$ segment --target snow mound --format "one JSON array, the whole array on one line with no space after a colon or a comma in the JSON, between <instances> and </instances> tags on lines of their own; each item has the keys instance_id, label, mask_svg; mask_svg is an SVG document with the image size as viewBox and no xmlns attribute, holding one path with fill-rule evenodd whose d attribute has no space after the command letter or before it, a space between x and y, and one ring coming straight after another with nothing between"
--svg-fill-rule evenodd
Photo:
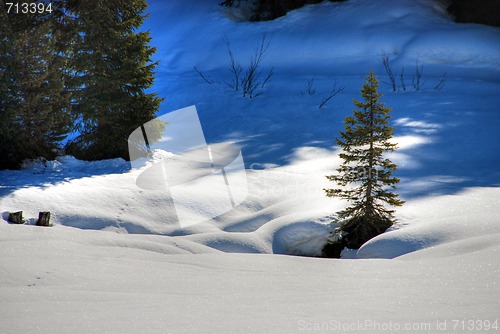
<instances>
[{"instance_id":1,"label":"snow mound","mask_svg":"<svg viewBox=\"0 0 500 334\"><path fill-rule=\"evenodd\" d=\"M316 220L306 217L301 222L300 217L285 217L279 218L258 230L262 235L272 238L272 252L276 254L284 254L304 256L321 256L322 247L326 244L329 232L329 228L327 224L320 223Z\"/></svg>"},{"instance_id":2,"label":"snow mound","mask_svg":"<svg viewBox=\"0 0 500 334\"><path fill-rule=\"evenodd\" d=\"M357 252L356 258L394 258L417 251L440 245L444 245L461 241L466 246L469 239L474 240L472 244L476 244L480 239L500 234L500 227L497 216L491 213L498 204L498 198L500 198L500 188L480 188L478 189L470 189L460 194L439 197L431 201L423 200L408 204L400 213L402 217L417 216L411 220L411 224L392 230L373 238L363 245ZM468 245L465 249L472 250ZM463 245L457 242L456 245Z\"/></svg>"}]
</instances>

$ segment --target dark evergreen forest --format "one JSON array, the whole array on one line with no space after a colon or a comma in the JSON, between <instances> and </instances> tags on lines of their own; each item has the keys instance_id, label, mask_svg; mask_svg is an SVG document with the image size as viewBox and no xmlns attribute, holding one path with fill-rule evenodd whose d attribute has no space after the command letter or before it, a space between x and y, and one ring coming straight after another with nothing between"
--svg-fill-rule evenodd
<instances>
[{"instance_id":1,"label":"dark evergreen forest","mask_svg":"<svg viewBox=\"0 0 500 334\"><path fill-rule=\"evenodd\" d=\"M21 1L0 4L0 169L12 169L19 168L23 160L38 158L52 159L63 151L85 160L94 160L120 157L128 160L127 139L132 131L143 123L152 119L158 110L162 99L155 94L146 92L153 84L156 64L150 60L155 51L149 33L138 30L146 17L146 0L109 0L105 1L57 0L50 2L37 2L37 6L23 8Z\"/></svg>"}]
</instances>

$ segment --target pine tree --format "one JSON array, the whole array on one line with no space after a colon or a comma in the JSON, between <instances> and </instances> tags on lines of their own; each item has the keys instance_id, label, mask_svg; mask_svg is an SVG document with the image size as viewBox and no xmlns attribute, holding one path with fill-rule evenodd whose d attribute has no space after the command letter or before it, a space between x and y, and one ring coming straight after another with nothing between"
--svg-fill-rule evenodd
<instances>
[{"instance_id":1,"label":"pine tree","mask_svg":"<svg viewBox=\"0 0 500 334\"><path fill-rule=\"evenodd\" d=\"M67 152L81 159L92 160L120 157L128 159L127 139L131 132L144 123L154 118L154 114L158 111L162 99L155 94L144 92L153 85L156 64L150 60L156 49L148 45L151 39L148 32L136 32L137 28L141 26L145 17L143 13L147 7L146 0L119 0L97 1L70 0L57 2L64 9L66 25L72 30L71 38L72 50L72 69L74 73L72 84L74 92L73 108L77 122L78 137L67 145Z\"/></svg>"},{"instance_id":2,"label":"pine tree","mask_svg":"<svg viewBox=\"0 0 500 334\"><path fill-rule=\"evenodd\" d=\"M53 30L52 23L48 15L31 15L11 13L7 15L6 8L1 7L0 12L0 155L0 168L18 168L23 160L41 157L49 159L55 157L60 143L66 136L69 130L70 120L69 108L70 102L69 92L64 91L64 81L61 76L61 70L64 66L64 61L54 49L57 34Z\"/></svg>"},{"instance_id":3,"label":"pine tree","mask_svg":"<svg viewBox=\"0 0 500 334\"><path fill-rule=\"evenodd\" d=\"M327 176L329 180L337 183L342 188L324 189L328 197L338 197L348 201L352 204L337 214L342 221L341 228L334 233L338 235L343 235L343 244L350 248L358 248L369 239L383 232L394 223L393 211L386 208L384 204L391 206L401 206L404 202L398 199L398 195L390 191L400 180L392 175L398 167L384 156L383 152L392 152L397 149L397 145L389 141L393 135L394 127L389 126L391 108L386 108L379 99L382 95L378 93L378 80L371 71L361 91L364 102L354 100L354 104L357 109L353 111L353 115L345 118L345 129L336 141L343 151L339 156L344 161L337 170L338 174Z\"/></svg>"}]
</instances>

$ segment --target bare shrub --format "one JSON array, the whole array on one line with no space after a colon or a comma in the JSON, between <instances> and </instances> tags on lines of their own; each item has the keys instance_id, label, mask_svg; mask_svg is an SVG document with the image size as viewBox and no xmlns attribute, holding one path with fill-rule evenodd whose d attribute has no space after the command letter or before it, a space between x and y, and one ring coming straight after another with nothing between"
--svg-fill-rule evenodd
<instances>
[{"instance_id":1,"label":"bare shrub","mask_svg":"<svg viewBox=\"0 0 500 334\"><path fill-rule=\"evenodd\" d=\"M273 68L271 68L263 78L261 66L265 54L270 44L266 34L264 34L259 44L255 49L253 54L250 58L250 60L243 73L243 67L236 61L230 46L230 41L226 38L224 39L227 49L229 57L229 66L232 77L231 81L226 83L229 87L237 91L241 89L243 97L248 97L250 98L255 97L261 94L261 92L257 92L258 88L263 89L271 78L273 74Z\"/></svg>"},{"instance_id":2,"label":"bare shrub","mask_svg":"<svg viewBox=\"0 0 500 334\"><path fill-rule=\"evenodd\" d=\"M314 87L314 78L307 80L307 82L305 86L305 91L301 91L301 95L306 95L306 94L310 96L315 95L316 91L316 90Z\"/></svg>"},{"instance_id":3,"label":"bare shrub","mask_svg":"<svg viewBox=\"0 0 500 334\"><path fill-rule=\"evenodd\" d=\"M382 62L387 73L389 78L389 83L394 91L398 90L397 89L396 85L396 81L394 73L392 69L392 65L390 64L390 60L388 55L386 54L388 53L383 52L382 55Z\"/></svg>"}]
</instances>

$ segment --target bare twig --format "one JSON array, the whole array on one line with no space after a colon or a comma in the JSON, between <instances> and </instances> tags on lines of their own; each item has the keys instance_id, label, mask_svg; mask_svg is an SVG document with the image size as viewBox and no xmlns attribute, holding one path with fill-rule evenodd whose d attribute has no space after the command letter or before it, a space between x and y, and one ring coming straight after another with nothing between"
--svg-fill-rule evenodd
<instances>
[{"instance_id":1,"label":"bare twig","mask_svg":"<svg viewBox=\"0 0 500 334\"><path fill-rule=\"evenodd\" d=\"M446 71L441 78L438 84L435 86L435 90L439 92L445 85L447 75Z\"/></svg>"},{"instance_id":2,"label":"bare twig","mask_svg":"<svg viewBox=\"0 0 500 334\"><path fill-rule=\"evenodd\" d=\"M404 92L405 90L406 92L406 84L404 80L404 67L402 67L400 75L401 86Z\"/></svg>"},{"instance_id":3,"label":"bare twig","mask_svg":"<svg viewBox=\"0 0 500 334\"><path fill-rule=\"evenodd\" d=\"M390 83L390 84L392 87L393 91L397 91L396 82L395 76L392 70L392 67L390 63L389 57L384 51L382 54L382 62L387 73L389 77Z\"/></svg>"},{"instance_id":4,"label":"bare twig","mask_svg":"<svg viewBox=\"0 0 500 334\"><path fill-rule=\"evenodd\" d=\"M209 84L212 84L216 82L209 76L206 76L199 70L195 67L194 68L194 69L200 76L203 80Z\"/></svg>"},{"instance_id":5,"label":"bare twig","mask_svg":"<svg viewBox=\"0 0 500 334\"><path fill-rule=\"evenodd\" d=\"M334 83L334 85L331 91L328 96L324 97L321 102L319 106L319 108L321 108L330 100L335 96L344 90L345 87L337 87L337 83Z\"/></svg>"},{"instance_id":6,"label":"bare twig","mask_svg":"<svg viewBox=\"0 0 500 334\"><path fill-rule=\"evenodd\" d=\"M262 38L259 46L255 49L254 54L251 58L249 64L241 81L241 85L243 92L243 96L249 96L250 98L254 96L254 91L260 84L259 78L262 72L259 68L265 53L270 45L270 41L266 40L268 39L265 33ZM272 75L272 71L267 76L265 82L267 82Z\"/></svg>"},{"instance_id":7,"label":"bare twig","mask_svg":"<svg viewBox=\"0 0 500 334\"><path fill-rule=\"evenodd\" d=\"M261 86L261 88L265 88L265 86L270 79L274 73L274 67L272 67L268 73L268 74L264 80Z\"/></svg>"},{"instance_id":8,"label":"bare twig","mask_svg":"<svg viewBox=\"0 0 500 334\"><path fill-rule=\"evenodd\" d=\"M306 93L311 96L315 94L316 93L316 89L314 87L314 78L313 78L309 80L308 80L305 86L306 90L305 92L303 91L300 92L302 93L300 94L305 95Z\"/></svg>"},{"instance_id":9,"label":"bare twig","mask_svg":"<svg viewBox=\"0 0 500 334\"><path fill-rule=\"evenodd\" d=\"M421 89L422 85L421 79L422 77L423 69L423 65L419 65L418 59L416 62L415 69L415 76L413 79L413 85L415 90L418 91Z\"/></svg>"},{"instance_id":10,"label":"bare twig","mask_svg":"<svg viewBox=\"0 0 500 334\"><path fill-rule=\"evenodd\" d=\"M240 75L242 71L242 68L240 64L236 63L231 49L229 40L225 36L224 38L224 42L226 45L228 53L230 60L229 66L231 71L233 75L233 78L231 82L226 82L227 85L231 88L235 90L239 90L240 80Z\"/></svg>"}]
</instances>

